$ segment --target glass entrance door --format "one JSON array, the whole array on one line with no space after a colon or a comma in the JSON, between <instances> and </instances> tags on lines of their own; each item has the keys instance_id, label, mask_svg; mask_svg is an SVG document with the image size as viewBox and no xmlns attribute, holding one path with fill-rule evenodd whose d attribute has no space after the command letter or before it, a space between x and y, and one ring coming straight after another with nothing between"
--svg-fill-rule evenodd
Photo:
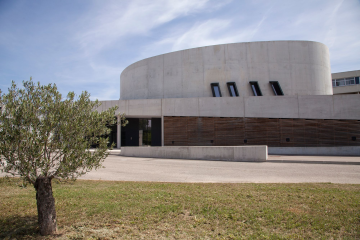
<instances>
[{"instance_id":1,"label":"glass entrance door","mask_svg":"<svg viewBox=\"0 0 360 240\"><path fill-rule=\"evenodd\" d=\"M151 146L151 119L144 118L140 118L142 119L139 119L139 146Z\"/></svg>"}]
</instances>

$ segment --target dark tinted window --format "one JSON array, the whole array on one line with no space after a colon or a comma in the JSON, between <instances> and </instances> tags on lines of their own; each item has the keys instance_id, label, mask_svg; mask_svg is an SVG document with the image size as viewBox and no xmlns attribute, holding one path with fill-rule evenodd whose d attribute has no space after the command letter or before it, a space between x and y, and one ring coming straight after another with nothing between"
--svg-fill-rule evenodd
<instances>
[{"instance_id":1,"label":"dark tinted window","mask_svg":"<svg viewBox=\"0 0 360 240\"><path fill-rule=\"evenodd\" d=\"M212 93L213 93L213 97L222 97L220 88L219 83L211 83Z\"/></svg>"},{"instance_id":2,"label":"dark tinted window","mask_svg":"<svg viewBox=\"0 0 360 240\"><path fill-rule=\"evenodd\" d=\"M236 85L236 83L234 82L228 82L227 84L230 96L232 97L236 97L239 96L238 91Z\"/></svg>"},{"instance_id":3,"label":"dark tinted window","mask_svg":"<svg viewBox=\"0 0 360 240\"><path fill-rule=\"evenodd\" d=\"M250 83L252 91L253 91L254 96L262 96L262 93L259 86L257 81L251 81Z\"/></svg>"},{"instance_id":4,"label":"dark tinted window","mask_svg":"<svg viewBox=\"0 0 360 240\"><path fill-rule=\"evenodd\" d=\"M270 81L270 83L275 95L284 95L282 90L278 81Z\"/></svg>"}]
</instances>

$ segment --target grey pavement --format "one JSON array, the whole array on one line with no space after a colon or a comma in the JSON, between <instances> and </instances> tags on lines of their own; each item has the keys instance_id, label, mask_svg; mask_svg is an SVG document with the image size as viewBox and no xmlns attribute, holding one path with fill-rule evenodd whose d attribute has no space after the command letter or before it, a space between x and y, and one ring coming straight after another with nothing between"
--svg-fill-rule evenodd
<instances>
[{"instance_id":1,"label":"grey pavement","mask_svg":"<svg viewBox=\"0 0 360 240\"><path fill-rule=\"evenodd\" d=\"M240 162L218 161L167 159L144 158L128 157L120 156L120 150L112 150L110 154L103 163L104 168L92 171L81 177L79 179L100 180L125 181L143 181L166 182L208 182L231 183L243 182L260 183L288 183L321 182L360 184L360 157L356 156L351 157L347 156L301 156L279 155L269 155L268 162ZM0 172L0 177L6 175Z\"/></svg>"},{"instance_id":2,"label":"grey pavement","mask_svg":"<svg viewBox=\"0 0 360 240\"><path fill-rule=\"evenodd\" d=\"M144 181L167 182L214 182L229 183L242 182L265 183L290 183L313 182L348 183L360 184L360 157L318 156L305 156L269 155L268 161L259 163L245 162L212 161L196 160L166 159L126 157L118 155L119 150L113 150L111 155L103 162L104 168L93 171L81 177L81 179L126 181Z\"/></svg>"}]
</instances>

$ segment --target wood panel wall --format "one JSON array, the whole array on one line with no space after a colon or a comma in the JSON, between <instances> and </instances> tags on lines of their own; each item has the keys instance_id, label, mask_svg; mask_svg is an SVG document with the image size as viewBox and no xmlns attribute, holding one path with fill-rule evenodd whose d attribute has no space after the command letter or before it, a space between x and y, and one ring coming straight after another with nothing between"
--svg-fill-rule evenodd
<instances>
[{"instance_id":1,"label":"wood panel wall","mask_svg":"<svg viewBox=\"0 0 360 240\"><path fill-rule=\"evenodd\" d=\"M360 120L335 120L313 119L286 119L264 118L230 118L208 117L164 117L164 146L227 146L250 145L267 145L270 147L305 147L328 146L360 146Z\"/></svg>"}]
</instances>

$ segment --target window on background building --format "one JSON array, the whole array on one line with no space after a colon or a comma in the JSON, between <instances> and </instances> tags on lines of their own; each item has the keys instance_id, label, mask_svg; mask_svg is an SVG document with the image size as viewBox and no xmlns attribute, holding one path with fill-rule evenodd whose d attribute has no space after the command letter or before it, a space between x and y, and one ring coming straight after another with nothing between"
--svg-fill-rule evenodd
<instances>
[{"instance_id":1,"label":"window on background building","mask_svg":"<svg viewBox=\"0 0 360 240\"><path fill-rule=\"evenodd\" d=\"M280 95L284 95L284 94L282 90L278 81L270 81L270 84L273 90L275 95L277 96Z\"/></svg>"},{"instance_id":2,"label":"window on background building","mask_svg":"<svg viewBox=\"0 0 360 240\"><path fill-rule=\"evenodd\" d=\"M211 83L212 93L213 93L213 97L222 97L220 88L219 83Z\"/></svg>"},{"instance_id":3,"label":"window on background building","mask_svg":"<svg viewBox=\"0 0 360 240\"><path fill-rule=\"evenodd\" d=\"M344 86L350 85L359 84L359 77L352 77L350 78L334 79L333 78L332 83L333 87Z\"/></svg>"},{"instance_id":4,"label":"window on background building","mask_svg":"<svg viewBox=\"0 0 360 240\"><path fill-rule=\"evenodd\" d=\"M254 95L255 96L262 96L262 93L260 89L259 85L257 81L251 81L249 82Z\"/></svg>"},{"instance_id":5,"label":"window on background building","mask_svg":"<svg viewBox=\"0 0 360 240\"><path fill-rule=\"evenodd\" d=\"M227 82L227 84L230 96L232 97L236 97L239 96L238 89L237 91L236 83L234 82Z\"/></svg>"}]
</instances>

